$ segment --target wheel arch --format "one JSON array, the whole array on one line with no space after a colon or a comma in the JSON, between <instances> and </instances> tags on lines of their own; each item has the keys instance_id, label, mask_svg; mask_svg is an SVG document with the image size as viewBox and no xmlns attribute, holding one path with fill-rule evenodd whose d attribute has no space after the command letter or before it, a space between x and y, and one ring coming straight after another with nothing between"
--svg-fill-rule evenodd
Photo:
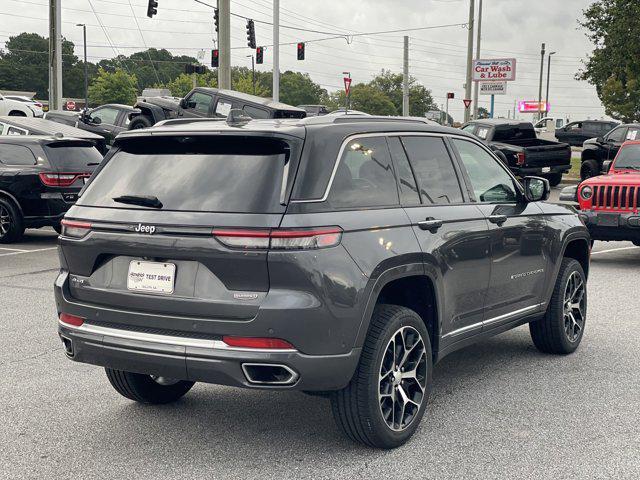
<instances>
[{"instance_id":1,"label":"wheel arch","mask_svg":"<svg viewBox=\"0 0 640 480\"><path fill-rule=\"evenodd\" d=\"M579 262L582 267L586 277L588 278L590 259L590 244L587 238L579 237L577 238L569 239L564 246L561 258L572 258Z\"/></svg>"},{"instance_id":2,"label":"wheel arch","mask_svg":"<svg viewBox=\"0 0 640 480\"><path fill-rule=\"evenodd\" d=\"M26 117L27 115L27 113L21 110L11 110L8 112L8 116L22 116Z\"/></svg>"},{"instance_id":3,"label":"wheel arch","mask_svg":"<svg viewBox=\"0 0 640 480\"><path fill-rule=\"evenodd\" d=\"M132 121L138 116L144 116L148 117L152 120L154 124L162 120L166 119L162 108L156 105L151 104L147 103L139 103L134 107L140 110L140 113L137 115L132 117L131 120Z\"/></svg>"},{"instance_id":4,"label":"wheel arch","mask_svg":"<svg viewBox=\"0 0 640 480\"><path fill-rule=\"evenodd\" d=\"M436 359L439 343L441 302L438 294L437 281L424 270L424 265L420 263L394 267L383 272L377 279L371 289L356 338L356 347L362 347L368 333L374 308L380 302L407 307L415 311L423 320L430 336L432 354Z\"/></svg>"},{"instance_id":5,"label":"wheel arch","mask_svg":"<svg viewBox=\"0 0 640 480\"><path fill-rule=\"evenodd\" d=\"M10 201L18 210L21 215L24 216L24 213L22 207L16 197L10 193L4 190L0 190L0 198L4 198Z\"/></svg>"}]
</instances>

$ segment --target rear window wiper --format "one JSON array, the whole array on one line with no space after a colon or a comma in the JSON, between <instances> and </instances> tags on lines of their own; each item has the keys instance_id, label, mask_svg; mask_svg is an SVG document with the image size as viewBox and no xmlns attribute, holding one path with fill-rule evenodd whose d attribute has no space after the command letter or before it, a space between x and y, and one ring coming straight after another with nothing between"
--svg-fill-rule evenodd
<instances>
[{"instance_id":1,"label":"rear window wiper","mask_svg":"<svg viewBox=\"0 0 640 480\"><path fill-rule=\"evenodd\" d=\"M112 200L119 203L130 204L161 209L163 206L162 202L155 196L137 195L121 195L123 196L114 197Z\"/></svg>"}]
</instances>

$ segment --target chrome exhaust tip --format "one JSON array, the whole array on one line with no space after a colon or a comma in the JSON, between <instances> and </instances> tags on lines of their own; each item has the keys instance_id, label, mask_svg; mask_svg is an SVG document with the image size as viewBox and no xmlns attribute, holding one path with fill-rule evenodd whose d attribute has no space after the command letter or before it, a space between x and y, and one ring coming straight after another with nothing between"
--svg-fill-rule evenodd
<instances>
[{"instance_id":1,"label":"chrome exhaust tip","mask_svg":"<svg viewBox=\"0 0 640 480\"><path fill-rule=\"evenodd\" d=\"M243 363L241 366L245 376L249 383L256 385L266 385L281 386L292 385L297 381L299 377L298 373L286 365L278 364L250 363Z\"/></svg>"}]
</instances>

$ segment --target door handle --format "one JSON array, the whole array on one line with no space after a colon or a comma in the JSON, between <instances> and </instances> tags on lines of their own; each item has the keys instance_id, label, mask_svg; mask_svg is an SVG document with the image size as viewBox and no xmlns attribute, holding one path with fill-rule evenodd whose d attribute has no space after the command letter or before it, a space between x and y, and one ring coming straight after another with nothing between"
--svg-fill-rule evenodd
<instances>
[{"instance_id":1,"label":"door handle","mask_svg":"<svg viewBox=\"0 0 640 480\"><path fill-rule=\"evenodd\" d=\"M491 215L487 217L490 222L498 225L502 225L506 221L508 217L505 215L497 214L495 215Z\"/></svg>"},{"instance_id":2,"label":"door handle","mask_svg":"<svg viewBox=\"0 0 640 480\"><path fill-rule=\"evenodd\" d=\"M433 233L439 229L443 225L443 221L439 219L430 218L430 217L422 221L418 222L418 227L422 230L429 231Z\"/></svg>"}]
</instances>

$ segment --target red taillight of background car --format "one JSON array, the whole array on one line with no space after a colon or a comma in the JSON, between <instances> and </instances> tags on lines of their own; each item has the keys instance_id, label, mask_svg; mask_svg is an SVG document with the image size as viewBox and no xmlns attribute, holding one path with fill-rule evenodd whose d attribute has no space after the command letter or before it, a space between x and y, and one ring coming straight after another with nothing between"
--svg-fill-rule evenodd
<instances>
[{"instance_id":1,"label":"red taillight of background car","mask_svg":"<svg viewBox=\"0 0 640 480\"><path fill-rule=\"evenodd\" d=\"M233 248L250 249L297 250L321 249L335 246L340 243L343 230L339 227L317 227L313 228L289 229L274 229L270 230L264 229L212 229L213 236L226 246Z\"/></svg>"},{"instance_id":2,"label":"red taillight of background car","mask_svg":"<svg viewBox=\"0 0 640 480\"><path fill-rule=\"evenodd\" d=\"M69 220L63 219L61 222L61 235L64 236L74 238L82 238L87 235L90 231L92 227L91 223L79 221Z\"/></svg>"},{"instance_id":3,"label":"red taillight of background car","mask_svg":"<svg viewBox=\"0 0 640 480\"><path fill-rule=\"evenodd\" d=\"M281 339L264 337L247 337L227 336L223 336L223 341L226 345L237 348L260 349L294 350L295 348L293 345L286 341Z\"/></svg>"},{"instance_id":4,"label":"red taillight of background car","mask_svg":"<svg viewBox=\"0 0 640 480\"><path fill-rule=\"evenodd\" d=\"M63 323L67 324L68 325L77 327L82 326L84 322L84 318L69 314L63 313L62 312L59 316L59 320Z\"/></svg>"},{"instance_id":5,"label":"red taillight of background car","mask_svg":"<svg viewBox=\"0 0 640 480\"><path fill-rule=\"evenodd\" d=\"M91 175L87 173L48 172L44 172L39 174L40 179L43 184L47 186L56 187L67 187L73 185L78 178L86 177L86 178Z\"/></svg>"},{"instance_id":6,"label":"red taillight of background car","mask_svg":"<svg viewBox=\"0 0 640 480\"><path fill-rule=\"evenodd\" d=\"M521 166L525 164L525 160L526 160L524 152L518 152L517 155L516 164L519 166Z\"/></svg>"}]
</instances>

